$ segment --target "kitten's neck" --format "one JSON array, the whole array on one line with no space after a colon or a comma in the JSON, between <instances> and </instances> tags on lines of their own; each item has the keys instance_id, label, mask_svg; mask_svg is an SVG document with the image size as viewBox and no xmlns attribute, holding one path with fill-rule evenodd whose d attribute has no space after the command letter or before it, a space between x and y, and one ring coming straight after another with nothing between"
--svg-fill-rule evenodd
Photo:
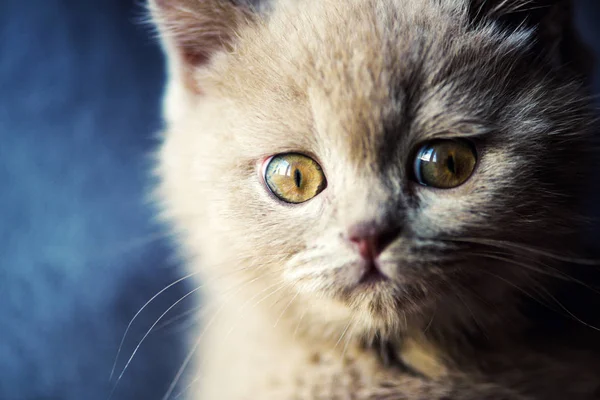
<instances>
[{"instance_id":1,"label":"kitten's neck","mask_svg":"<svg viewBox=\"0 0 600 400\"><path fill-rule=\"evenodd\" d=\"M482 354L489 354L488 359L502 357L501 353L514 354L516 345L525 343L531 328L515 314L498 320L498 324L484 327L474 324L457 325L455 315L439 316L422 324L415 321L414 327L385 337L378 332L361 332L354 327L350 318L361 317L349 314L347 308L309 297L303 298L299 294L292 303L289 297L273 295L271 301L249 301L248 292L255 293L255 289L249 289L247 293L238 293L233 296L214 291L209 302L221 315L223 331L232 332L229 340L240 340L253 345L267 344L267 352L279 349L296 349L292 352L307 356L325 354L343 359L347 355L367 352L380 358L382 365L386 365L406 368L414 373L436 379L440 378L461 367L478 368ZM494 366L482 365L482 369Z\"/></svg>"}]
</instances>

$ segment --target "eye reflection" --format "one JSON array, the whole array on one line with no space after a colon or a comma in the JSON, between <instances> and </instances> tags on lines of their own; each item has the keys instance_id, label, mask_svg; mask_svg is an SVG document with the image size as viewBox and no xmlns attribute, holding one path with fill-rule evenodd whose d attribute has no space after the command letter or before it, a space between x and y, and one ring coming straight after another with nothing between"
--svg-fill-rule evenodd
<instances>
[{"instance_id":1,"label":"eye reflection","mask_svg":"<svg viewBox=\"0 0 600 400\"><path fill-rule=\"evenodd\" d=\"M421 154L420 153L419 157L422 161L429 162L436 162L436 155L433 148L429 148Z\"/></svg>"}]
</instances>

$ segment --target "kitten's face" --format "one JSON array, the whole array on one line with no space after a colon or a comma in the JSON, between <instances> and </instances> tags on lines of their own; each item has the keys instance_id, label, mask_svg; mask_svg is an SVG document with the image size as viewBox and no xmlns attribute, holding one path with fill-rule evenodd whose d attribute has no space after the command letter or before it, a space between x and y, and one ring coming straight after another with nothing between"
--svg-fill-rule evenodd
<instances>
[{"instance_id":1,"label":"kitten's face","mask_svg":"<svg viewBox=\"0 0 600 400\"><path fill-rule=\"evenodd\" d=\"M219 54L195 74L201 93L187 94L183 103L171 97L169 107L179 113L171 119L162 156L163 195L189 249L198 250L210 279L250 281L258 299L276 290L274 298L292 314L304 310L303 303L338 304L342 318L358 321L364 331L396 330L409 321L428 322L436 310L459 309L461 315L504 304L511 295L545 277L537 253L525 252L523 245L560 252L568 228L579 178L580 134L588 121L578 91L531 54L531 32L472 26L461 2L368 0L363 2L303 1L291 6L276 8L264 22L242 29L231 54Z\"/></svg>"}]
</instances>

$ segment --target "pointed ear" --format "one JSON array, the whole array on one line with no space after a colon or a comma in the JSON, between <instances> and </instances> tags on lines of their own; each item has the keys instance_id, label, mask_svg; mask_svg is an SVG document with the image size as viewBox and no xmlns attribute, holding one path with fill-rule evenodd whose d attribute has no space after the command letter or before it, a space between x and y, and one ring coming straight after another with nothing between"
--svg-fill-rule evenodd
<instances>
[{"instance_id":1,"label":"pointed ear","mask_svg":"<svg viewBox=\"0 0 600 400\"><path fill-rule=\"evenodd\" d=\"M535 29L537 50L541 54L545 54L552 63L567 67L587 77L591 74L594 62L592 52L581 40L575 26L572 0L470 0L470 17L476 23L493 20L508 28L515 29L519 27L531 28Z\"/></svg>"},{"instance_id":2,"label":"pointed ear","mask_svg":"<svg viewBox=\"0 0 600 400\"><path fill-rule=\"evenodd\" d=\"M200 91L193 79L193 72L209 62L215 53L229 50L240 27L249 23L255 15L255 8L250 0L148 0L152 19L157 27L168 58L172 79L180 79L187 89L195 91Z\"/></svg>"}]
</instances>

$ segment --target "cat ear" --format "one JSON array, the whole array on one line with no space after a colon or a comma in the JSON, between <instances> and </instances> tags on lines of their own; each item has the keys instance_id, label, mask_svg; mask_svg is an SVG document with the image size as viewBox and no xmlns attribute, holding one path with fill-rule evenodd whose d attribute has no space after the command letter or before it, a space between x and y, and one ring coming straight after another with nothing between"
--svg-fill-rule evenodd
<instances>
[{"instance_id":1,"label":"cat ear","mask_svg":"<svg viewBox=\"0 0 600 400\"><path fill-rule=\"evenodd\" d=\"M208 63L216 52L229 50L239 28L245 24L249 24L255 15L255 0L150 0L149 5L153 21L158 28L171 68L171 74L181 79L184 84L188 89L197 90L193 77L194 71Z\"/></svg>"},{"instance_id":2,"label":"cat ear","mask_svg":"<svg viewBox=\"0 0 600 400\"><path fill-rule=\"evenodd\" d=\"M516 28L521 27L534 28L536 43L541 54L546 54L553 63L569 67L586 76L590 76L593 66L593 60L592 53L581 40L575 26L572 0L470 0L470 17L476 23L493 20L508 28Z\"/></svg>"}]
</instances>

